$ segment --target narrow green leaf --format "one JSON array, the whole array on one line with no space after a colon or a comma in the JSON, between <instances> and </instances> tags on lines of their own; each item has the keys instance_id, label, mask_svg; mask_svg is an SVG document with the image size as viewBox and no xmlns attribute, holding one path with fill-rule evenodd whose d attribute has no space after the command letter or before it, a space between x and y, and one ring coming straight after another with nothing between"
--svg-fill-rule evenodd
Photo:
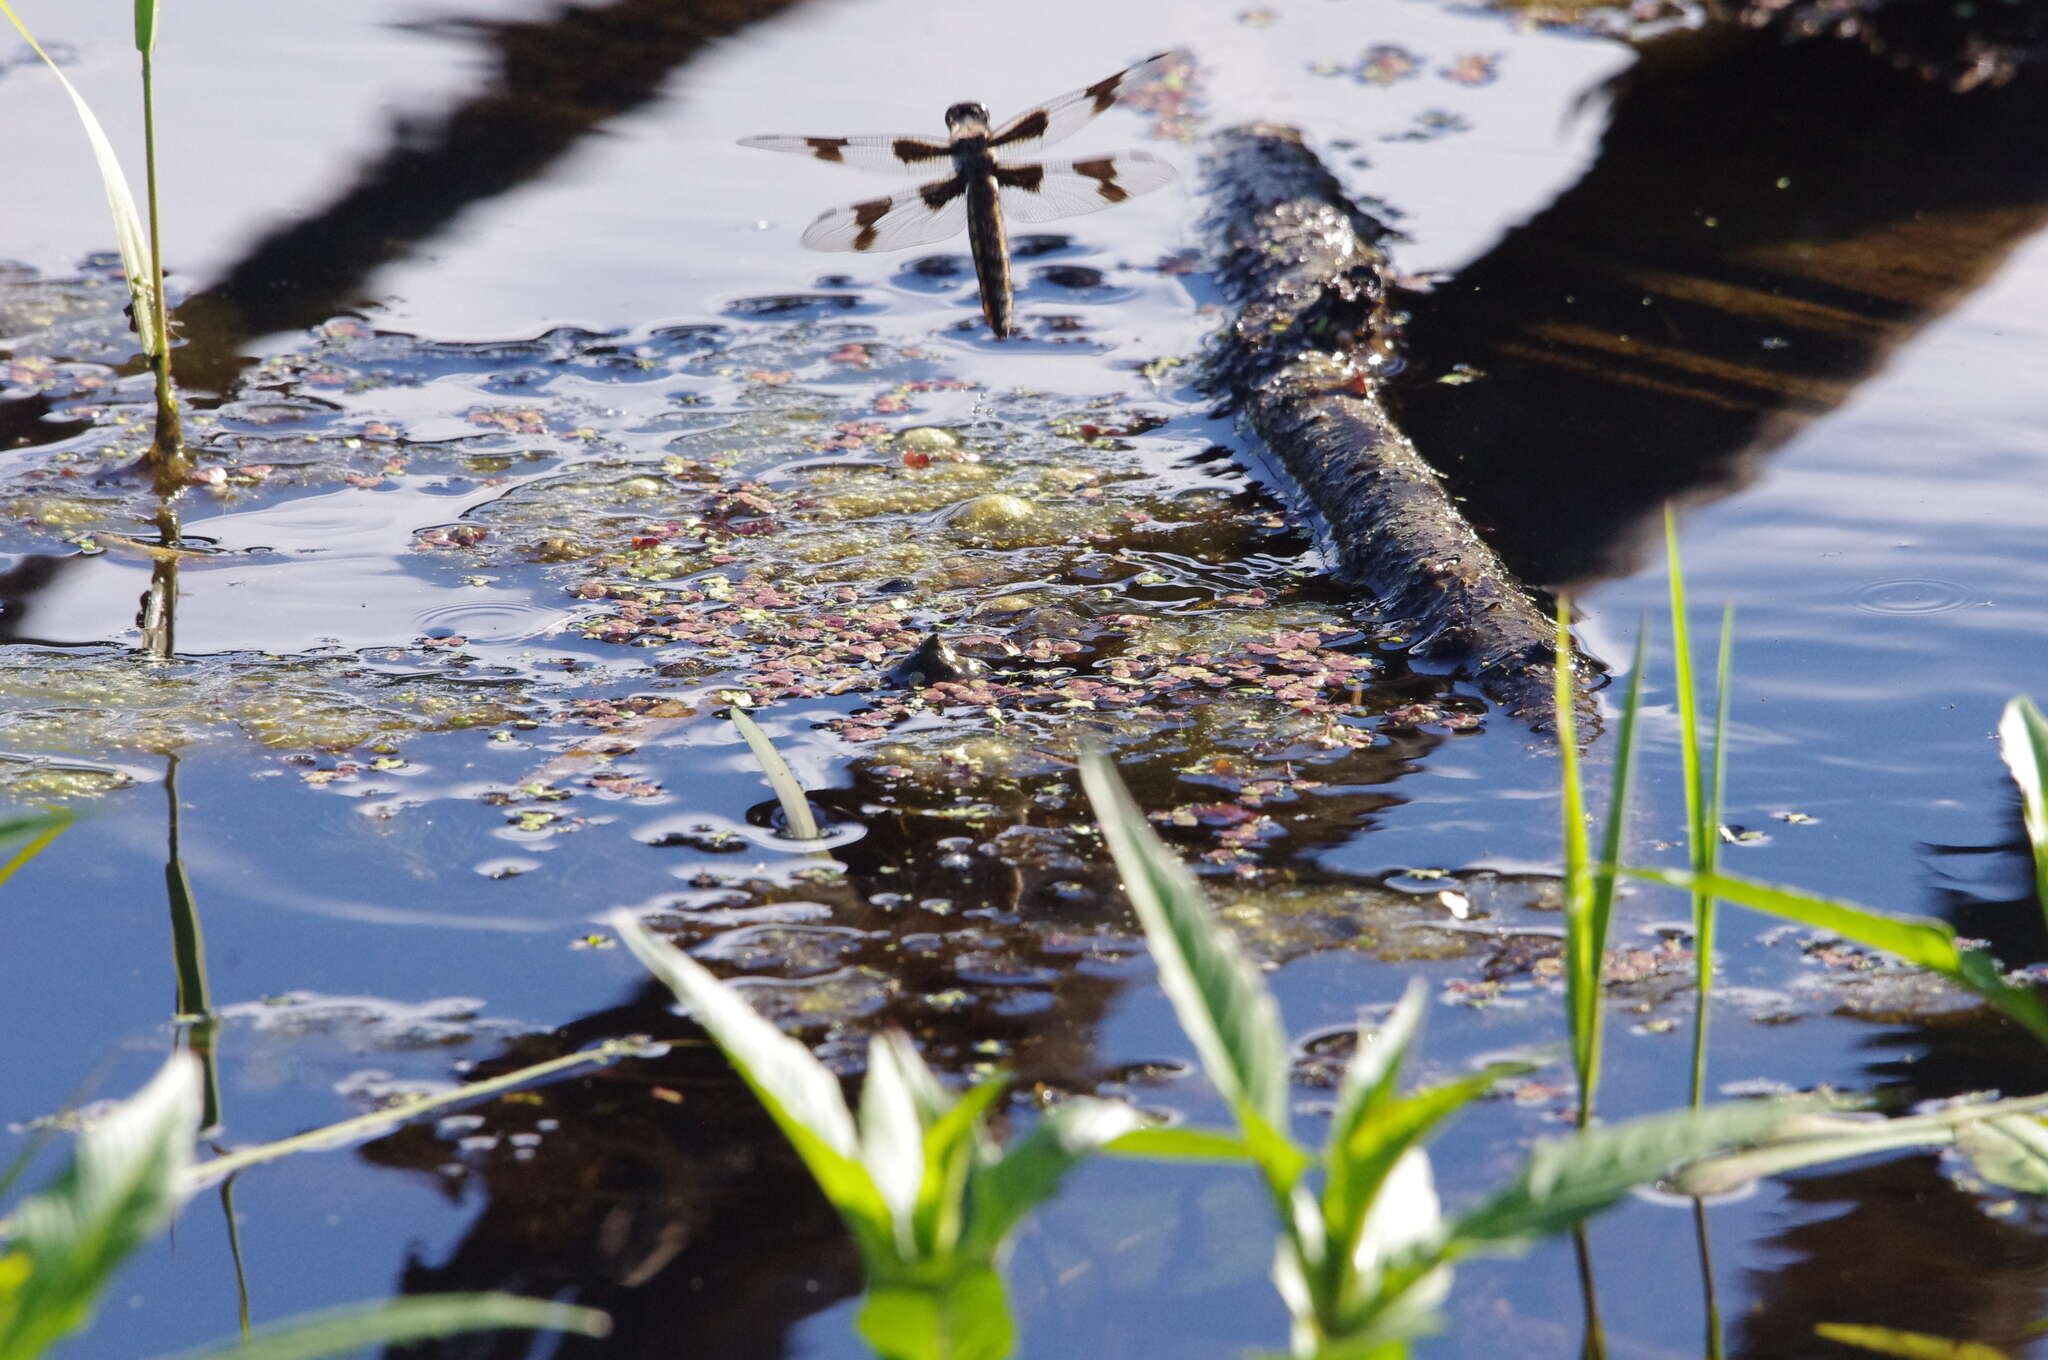
<instances>
[{"instance_id":1,"label":"narrow green leaf","mask_svg":"<svg viewBox=\"0 0 2048 1360\"><path fill-rule=\"evenodd\" d=\"M1791 888L1717 874L1704 877L1673 870L1627 867L1619 871L1629 876L1699 892L1799 922L1896 955L1906 961L1939 974L1985 998L1986 1002L2048 1044L2048 1010L2031 991L2008 984L1989 955L1980 950L1958 948L1953 927L1933 918L1892 916Z\"/></svg>"},{"instance_id":2,"label":"narrow green leaf","mask_svg":"<svg viewBox=\"0 0 2048 1360\"><path fill-rule=\"evenodd\" d=\"M601 1338L610 1332L610 1320L603 1311L499 1293L431 1295L354 1305L303 1316L257 1332L247 1340L186 1353L175 1360L311 1360L354 1353L367 1348L399 1345L469 1332L506 1329L560 1331Z\"/></svg>"},{"instance_id":3,"label":"narrow green leaf","mask_svg":"<svg viewBox=\"0 0 2048 1360\"><path fill-rule=\"evenodd\" d=\"M2048 914L2048 721L2030 697L2014 697L2005 708L1998 730L2002 756L2022 794L2023 820L2034 858L2037 897L2044 914Z\"/></svg>"},{"instance_id":4,"label":"narrow green leaf","mask_svg":"<svg viewBox=\"0 0 2048 1360\"><path fill-rule=\"evenodd\" d=\"M995 1160L975 1167L969 1178L968 1254L993 1262L1006 1238L1028 1212L1054 1195L1065 1176L1085 1158L1140 1129L1143 1117L1125 1102L1076 1097L1049 1108L1030 1132L1003 1150Z\"/></svg>"},{"instance_id":5,"label":"narrow green leaf","mask_svg":"<svg viewBox=\"0 0 2048 1360\"><path fill-rule=\"evenodd\" d=\"M801 840L818 840L821 834L807 796L793 771L758 724L735 705L730 711L731 718L755 756L780 804L791 838Z\"/></svg>"},{"instance_id":6,"label":"narrow green leaf","mask_svg":"<svg viewBox=\"0 0 2048 1360\"><path fill-rule=\"evenodd\" d=\"M825 1194L860 1240L871 1269L895 1254L895 1231L889 1205L869 1172L860 1163L855 1124L837 1080L800 1042L788 1037L700 965L652 933L628 912L617 912L608 922L645 966L674 992L717 1044L787 1138Z\"/></svg>"},{"instance_id":7,"label":"narrow green leaf","mask_svg":"<svg viewBox=\"0 0 2048 1360\"><path fill-rule=\"evenodd\" d=\"M1852 1324L1821 1323L1814 1326L1814 1333L1821 1338L1905 1360L2009 1360L2004 1351L1982 1343L1956 1340L1884 1327Z\"/></svg>"},{"instance_id":8,"label":"narrow green leaf","mask_svg":"<svg viewBox=\"0 0 2048 1360\"><path fill-rule=\"evenodd\" d=\"M1081 777L1157 965L1161 985L1213 1082L1243 1126L1249 1148L1283 1184L1291 1184L1306 1161L1287 1139L1289 1056L1278 1008L1258 971L1231 934L1215 919L1196 880L1150 829L1105 756L1091 751L1081 759Z\"/></svg>"},{"instance_id":9,"label":"narrow green leaf","mask_svg":"<svg viewBox=\"0 0 2048 1360\"><path fill-rule=\"evenodd\" d=\"M157 0L134 0L134 34L137 50L147 56L154 51L158 5Z\"/></svg>"},{"instance_id":10,"label":"narrow green leaf","mask_svg":"<svg viewBox=\"0 0 2048 1360\"><path fill-rule=\"evenodd\" d=\"M1106 1147L1105 1151L1116 1156L1174 1161L1243 1162L1251 1160L1250 1150L1235 1132L1179 1126L1168 1127L1141 1127L1119 1137Z\"/></svg>"},{"instance_id":11,"label":"narrow green leaf","mask_svg":"<svg viewBox=\"0 0 2048 1360\"><path fill-rule=\"evenodd\" d=\"M49 1188L25 1200L11 1217L12 1236L0 1258L25 1261L27 1274L0 1313L0 1360L30 1360L60 1338L84 1326L117 1266L140 1244L166 1223L182 1200L181 1173L190 1162L200 1119L200 1075L197 1061L187 1053L174 1053L145 1087L79 1136L72 1162Z\"/></svg>"},{"instance_id":12,"label":"narrow green leaf","mask_svg":"<svg viewBox=\"0 0 2048 1360\"><path fill-rule=\"evenodd\" d=\"M87 103L5 0L0 0L0 9L63 87L88 137L114 222L116 238L134 308L132 312L143 352L153 357L159 354L164 342L155 325L155 311L145 230L113 146Z\"/></svg>"}]
</instances>

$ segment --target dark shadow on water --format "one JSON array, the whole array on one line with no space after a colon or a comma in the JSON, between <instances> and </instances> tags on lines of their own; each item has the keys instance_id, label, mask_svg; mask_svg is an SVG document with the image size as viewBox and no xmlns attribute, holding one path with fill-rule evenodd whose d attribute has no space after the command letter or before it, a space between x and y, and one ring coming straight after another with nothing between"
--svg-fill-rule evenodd
<instances>
[{"instance_id":1,"label":"dark shadow on water","mask_svg":"<svg viewBox=\"0 0 2048 1360\"><path fill-rule=\"evenodd\" d=\"M1434 291L1408 297L1407 369L1394 394L1401 418L1423 452L1447 473L1483 531L1527 580L1563 586L1629 569L1661 502L1729 490L1753 476L1757 459L1839 404L1903 342L1979 286L2048 215L2048 74L2037 61L2003 86L1958 93L1837 38L1790 41L1781 26L1752 30L1722 24L1653 41L1612 90L1612 116L1594 166L1556 201ZM1954 6L1900 2L1882 8L1892 24L1951 25ZM1472 382L1440 383L1459 364L1478 371Z\"/></svg>"},{"instance_id":2,"label":"dark shadow on water","mask_svg":"<svg viewBox=\"0 0 2048 1360\"><path fill-rule=\"evenodd\" d=\"M1734 1327L1733 1354L1753 1360L1796 1360L1800 1357L1847 1357L1869 1353L1816 1339L1811 1328L1822 1321L1875 1325L1988 1344L2013 1355L2023 1352L2030 1325L2048 1309L2048 1243L2025 1209L2009 1217L1986 1213L1986 1201L1956 1188L1931 1156L1904 1156L1870 1165L1785 1178L1784 1191L1793 1226L1756 1244L1763 1252L1785 1258L1785 1265L1750 1273L1751 1304Z\"/></svg>"}]
</instances>

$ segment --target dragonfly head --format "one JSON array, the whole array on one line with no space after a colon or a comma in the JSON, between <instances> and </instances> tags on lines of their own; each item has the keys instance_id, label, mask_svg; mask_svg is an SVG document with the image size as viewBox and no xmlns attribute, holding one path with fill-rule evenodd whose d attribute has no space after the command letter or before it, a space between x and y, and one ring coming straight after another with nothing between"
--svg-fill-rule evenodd
<instances>
[{"instance_id":1,"label":"dragonfly head","mask_svg":"<svg viewBox=\"0 0 2048 1360\"><path fill-rule=\"evenodd\" d=\"M985 106L977 102L964 102L953 105L946 111L946 122L949 133L956 135L964 134L971 135L988 133L989 114Z\"/></svg>"}]
</instances>

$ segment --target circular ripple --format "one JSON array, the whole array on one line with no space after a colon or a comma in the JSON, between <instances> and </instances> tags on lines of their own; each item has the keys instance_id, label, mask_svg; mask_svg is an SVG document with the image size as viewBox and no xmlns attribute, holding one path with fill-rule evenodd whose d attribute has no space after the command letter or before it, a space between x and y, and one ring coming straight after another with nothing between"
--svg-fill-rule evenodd
<instances>
[{"instance_id":1,"label":"circular ripple","mask_svg":"<svg viewBox=\"0 0 2048 1360\"><path fill-rule=\"evenodd\" d=\"M571 616L565 611L514 600L496 600L435 607L422 611L414 617L414 633L427 636L462 636L478 642L503 642L530 639L546 633Z\"/></svg>"},{"instance_id":2,"label":"circular ripple","mask_svg":"<svg viewBox=\"0 0 2048 1360\"><path fill-rule=\"evenodd\" d=\"M1850 598L1857 608L1873 613L1889 615L1919 615L1945 613L1968 607L1973 601L1963 587L1951 582L1934 579L1902 578L1871 583L1856 590Z\"/></svg>"}]
</instances>

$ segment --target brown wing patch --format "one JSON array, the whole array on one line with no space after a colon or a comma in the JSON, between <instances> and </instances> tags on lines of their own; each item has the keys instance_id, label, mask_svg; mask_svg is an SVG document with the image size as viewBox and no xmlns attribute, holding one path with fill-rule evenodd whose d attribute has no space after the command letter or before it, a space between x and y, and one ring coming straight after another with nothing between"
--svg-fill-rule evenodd
<instances>
[{"instance_id":1,"label":"brown wing patch","mask_svg":"<svg viewBox=\"0 0 2048 1360\"><path fill-rule=\"evenodd\" d=\"M1114 158L1105 158L1074 162L1072 168L1076 173L1097 181L1096 193L1107 203L1119 203L1131 196L1116 180L1116 166Z\"/></svg>"},{"instance_id":2,"label":"brown wing patch","mask_svg":"<svg viewBox=\"0 0 2048 1360\"><path fill-rule=\"evenodd\" d=\"M990 147L993 149L1023 141L1034 140L1044 135L1049 127L1049 117L1043 109L1033 111L1023 116L990 141Z\"/></svg>"},{"instance_id":3,"label":"brown wing patch","mask_svg":"<svg viewBox=\"0 0 2048 1360\"><path fill-rule=\"evenodd\" d=\"M877 224L893 207L893 201L890 197L853 204L851 210L856 225L859 229L854 238L852 248L857 251L867 250L873 246L877 238Z\"/></svg>"},{"instance_id":4,"label":"brown wing patch","mask_svg":"<svg viewBox=\"0 0 2048 1360\"><path fill-rule=\"evenodd\" d=\"M942 208L953 199L965 192L965 178L957 175L947 179L920 186L919 193L927 207L935 211Z\"/></svg>"},{"instance_id":5,"label":"brown wing patch","mask_svg":"<svg viewBox=\"0 0 2048 1360\"><path fill-rule=\"evenodd\" d=\"M899 160L907 164L915 164L927 161L946 159L950 157L950 147L912 138L897 138L891 144L891 152Z\"/></svg>"},{"instance_id":6,"label":"brown wing patch","mask_svg":"<svg viewBox=\"0 0 2048 1360\"><path fill-rule=\"evenodd\" d=\"M1098 115L1110 108L1117 100L1126 72L1120 72L1088 87L1083 93L1092 101L1094 112Z\"/></svg>"},{"instance_id":7,"label":"brown wing patch","mask_svg":"<svg viewBox=\"0 0 2048 1360\"><path fill-rule=\"evenodd\" d=\"M1044 165L1033 163L1014 166L996 166L995 177L1000 186L1016 188L1035 193L1041 188L1045 173Z\"/></svg>"},{"instance_id":8,"label":"brown wing patch","mask_svg":"<svg viewBox=\"0 0 2048 1360\"><path fill-rule=\"evenodd\" d=\"M810 147L814 156L821 161L843 163L843 148L848 145L849 139L841 137L804 137L803 142Z\"/></svg>"}]
</instances>

